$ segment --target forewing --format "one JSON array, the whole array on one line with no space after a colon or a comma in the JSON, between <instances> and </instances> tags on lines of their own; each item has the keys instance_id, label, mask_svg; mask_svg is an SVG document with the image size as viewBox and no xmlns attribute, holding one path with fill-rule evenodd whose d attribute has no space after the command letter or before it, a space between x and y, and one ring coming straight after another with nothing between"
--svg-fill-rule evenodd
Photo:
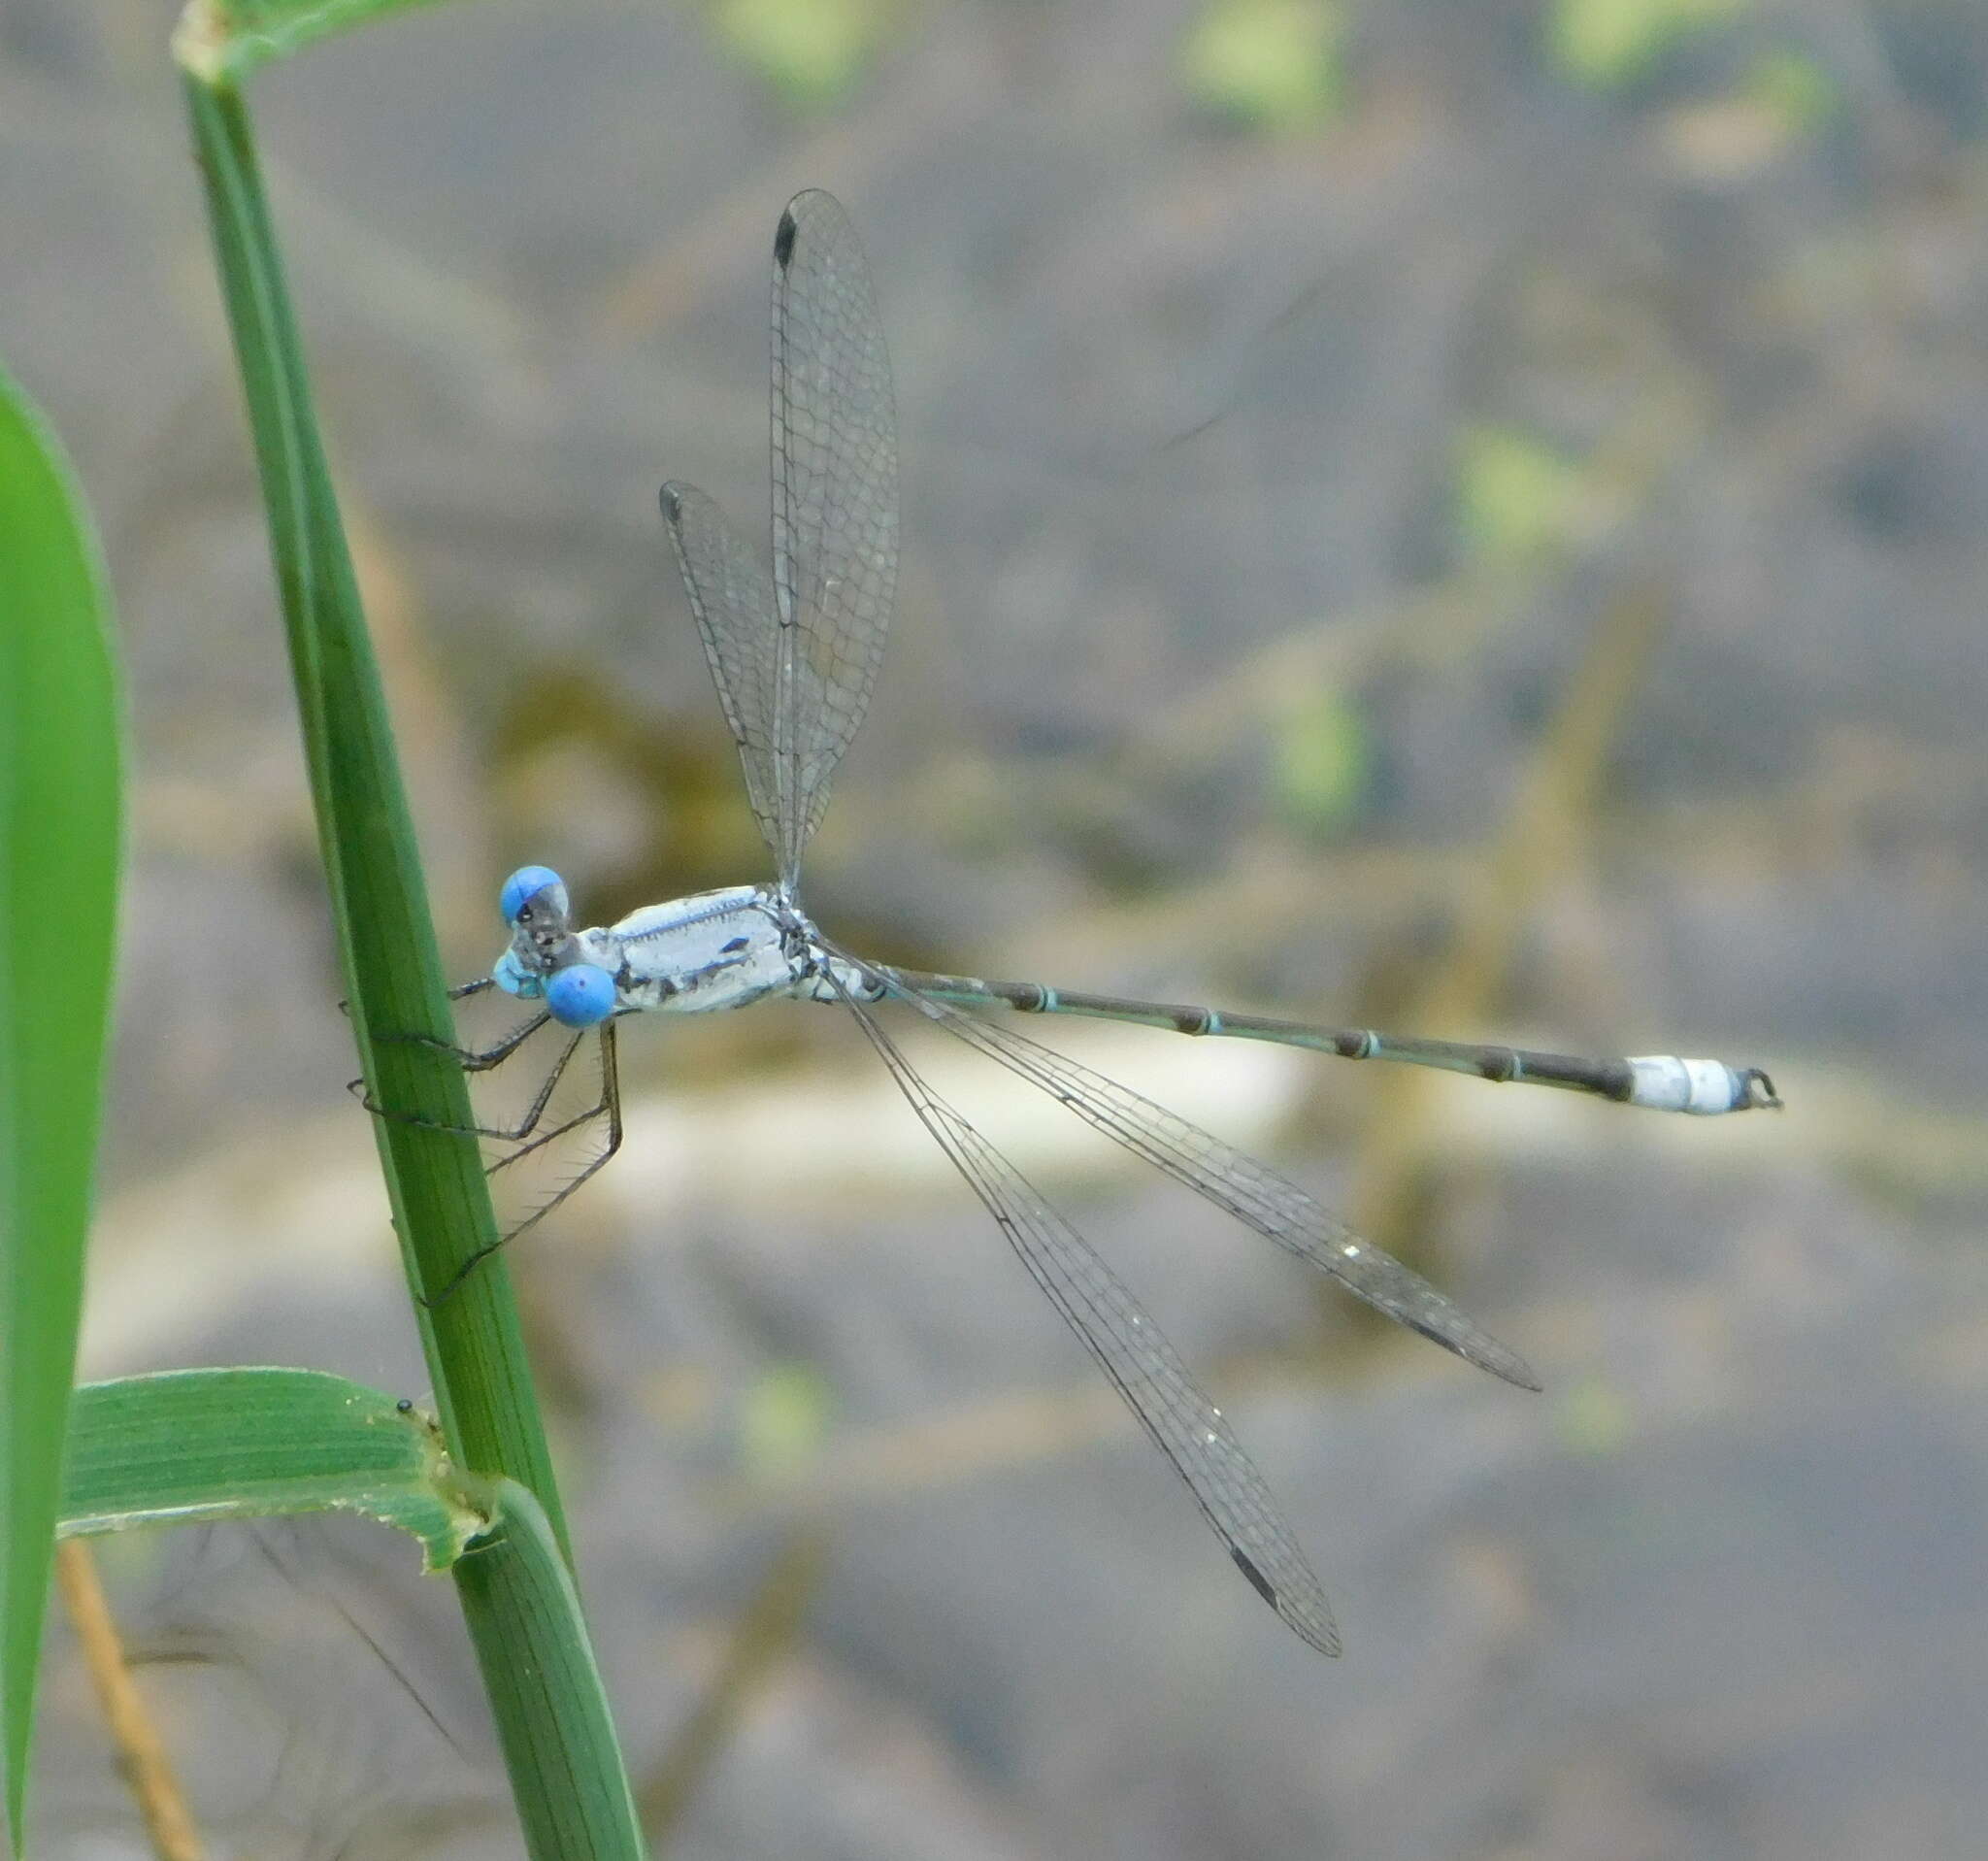
<instances>
[{"instance_id":1,"label":"forewing","mask_svg":"<svg viewBox=\"0 0 1988 1861\"><path fill-rule=\"evenodd\" d=\"M784 871L786 843L780 828L776 720L777 670L780 634L772 583L761 560L728 524L714 501L694 486L673 482L662 486L661 503L688 597L725 716L739 748L751 808L763 835Z\"/></svg>"},{"instance_id":2,"label":"forewing","mask_svg":"<svg viewBox=\"0 0 1988 1861\"><path fill-rule=\"evenodd\" d=\"M834 770L861 724L878 670L893 605L898 557L898 468L895 415L889 360L866 258L843 209L830 194L814 189L797 195L780 217L773 269L772 435L774 581L780 623L772 698L781 878L792 881L804 843L818 824Z\"/></svg>"}]
</instances>

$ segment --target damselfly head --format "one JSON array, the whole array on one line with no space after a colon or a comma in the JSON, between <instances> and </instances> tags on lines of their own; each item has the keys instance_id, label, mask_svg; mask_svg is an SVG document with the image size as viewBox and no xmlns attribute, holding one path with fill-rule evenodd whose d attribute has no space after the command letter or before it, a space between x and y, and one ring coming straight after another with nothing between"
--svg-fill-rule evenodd
<instances>
[{"instance_id":1,"label":"damselfly head","mask_svg":"<svg viewBox=\"0 0 1988 1861\"><path fill-rule=\"evenodd\" d=\"M554 1019L569 1027L583 1028L599 1024L614 1012L617 991L611 973L587 960L570 926L570 899L561 878L546 866L521 867L507 880L500 894L500 908L513 929L512 944L493 970L493 980L508 993L527 999L543 999Z\"/></svg>"},{"instance_id":2,"label":"damselfly head","mask_svg":"<svg viewBox=\"0 0 1988 1861\"><path fill-rule=\"evenodd\" d=\"M588 963L571 926L569 894L557 874L543 866L527 866L512 874L501 890L500 907L513 932L511 944L493 971L493 980L508 993L529 999L545 999L556 1018L571 1026L592 1026L613 1012L614 990L612 978ZM591 975L563 982L559 979L582 969Z\"/></svg>"},{"instance_id":3,"label":"damselfly head","mask_svg":"<svg viewBox=\"0 0 1988 1861\"><path fill-rule=\"evenodd\" d=\"M562 881L547 868L534 866L520 869L508 880L501 895L501 904L513 930L512 952L521 970L543 976L580 958L572 933L568 893Z\"/></svg>"}]
</instances>

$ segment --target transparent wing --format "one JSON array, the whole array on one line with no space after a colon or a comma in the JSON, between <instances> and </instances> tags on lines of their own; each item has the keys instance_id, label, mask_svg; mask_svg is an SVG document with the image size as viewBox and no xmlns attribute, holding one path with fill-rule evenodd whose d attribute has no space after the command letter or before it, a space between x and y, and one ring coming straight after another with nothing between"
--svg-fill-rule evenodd
<instances>
[{"instance_id":1,"label":"transparent wing","mask_svg":"<svg viewBox=\"0 0 1988 1861\"><path fill-rule=\"evenodd\" d=\"M772 583L760 559L728 524L714 501L694 486L671 482L662 487L661 502L688 597L726 719L739 747L751 809L766 842L783 867L785 839L780 824L780 788L776 773L776 707L777 650L780 635Z\"/></svg>"},{"instance_id":2,"label":"transparent wing","mask_svg":"<svg viewBox=\"0 0 1988 1861\"><path fill-rule=\"evenodd\" d=\"M773 556L779 623L774 689L773 756L779 837L775 848L782 881L794 881L802 847L820 820L833 772L863 720L881 659L893 604L898 559L898 472L896 427L889 361L867 261L842 207L830 194L812 189L795 196L779 222L773 270L772 393Z\"/></svg>"},{"instance_id":3,"label":"transparent wing","mask_svg":"<svg viewBox=\"0 0 1988 1861\"><path fill-rule=\"evenodd\" d=\"M1259 1473L1209 1398L1197 1385L1177 1354L1128 1290L1071 1226L973 1126L926 1084L861 1004L844 992L847 1004L920 1120L960 1170L1034 1278L1181 1477L1243 1575L1285 1622L1310 1645L1331 1656L1341 1645L1323 1590Z\"/></svg>"},{"instance_id":4,"label":"transparent wing","mask_svg":"<svg viewBox=\"0 0 1988 1861\"><path fill-rule=\"evenodd\" d=\"M894 598L898 548L896 427L888 357L867 264L846 216L831 195L809 190L789 203L777 233L773 277L771 410L773 578L702 491L675 482L663 487L662 506L725 716L739 747L751 807L784 883L794 885L802 849L822 816L833 773L864 718L883 650Z\"/></svg>"},{"instance_id":5,"label":"transparent wing","mask_svg":"<svg viewBox=\"0 0 1988 1861\"><path fill-rule=\"evenodd\" d=\"M1256 1159L1115 1081L998 1023L983 1021L911 989L887 972L865 966L894 994L1055 1098L1081 1118L1275 1243L1328 1274L1376 1310L1516 1386L1537 1390L1541 1384L1524 1361L1475 1324L1446 1296L1391 1255L1360 1239L1300 1187Z\"/></svg>"}]
</instances>

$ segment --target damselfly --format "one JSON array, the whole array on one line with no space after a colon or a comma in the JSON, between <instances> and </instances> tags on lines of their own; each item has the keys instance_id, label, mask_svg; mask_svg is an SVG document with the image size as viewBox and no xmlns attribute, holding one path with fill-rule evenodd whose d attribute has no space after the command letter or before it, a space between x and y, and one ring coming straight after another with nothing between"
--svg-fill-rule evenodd
<instances>
[{"instance_id":1,"label":"damselfly","mask_svg":"<svg viewBox=\"0 0 1988 1861\"><path fill-rule=\"evenodd\" d=\"M500 898L512 941L491 974L455 994L497 988L540 1007L524 1025L488 1049L449 1049L476 1072L502 1064L549 1022L567 1032L557 1060L517 1124L480 1132L515 1147L492 1168L504 1168L598 1119L606 1144L580 1176L505 1239L539 1219L612 1156L622 1136L614 1044L617 1019L640 1013L699 1013L742 1007L772 994L844 1006L855 1019L916 1114L978 1196L1027 1269L1174 1465L1249 1582L1295 1631L1327 1654L1340 1646L1324 1594L1268 1489L1222 1416L1130 1291L1012 1164L916 1073L876 1013L890 1002L911 1008L1051 1095L1087 1122L1395 1319L1521 1388L1539 1387L1529 1367L1408 1267L1360 1240L1283 1176L1116 1082L971 1010L1087 1015L1570 1089L1643 1108L1706 1114L1779 1104L1761 1070L1669 1056L1591 1060L1502 1047L1412 1039L885 966L845 951L816 926L800 904L801 853L822 815L833 775L864 717L883 651L898 566L898 456L889 362L866 260L841 206L825 192L807 191L782 213L775 242L772 318L772 572L693 486L665 483L660 500L725 716L739 747L750 806L776 862L775 883L730 887L642 909L607 928L575 929L565 884L542 865L514 873ZM575 1116L549 1113L555 1087L585 1041L598 1042L601 1092Z\"/></svg>"}]
</instances>

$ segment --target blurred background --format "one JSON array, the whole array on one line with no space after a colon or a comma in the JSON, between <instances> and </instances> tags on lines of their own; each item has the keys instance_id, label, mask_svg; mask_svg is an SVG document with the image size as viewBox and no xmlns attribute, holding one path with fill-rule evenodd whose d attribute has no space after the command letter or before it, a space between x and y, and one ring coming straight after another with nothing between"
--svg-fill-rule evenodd
<instances>
[{"instance_id":1,"label":"blurred background","mask_svg":"<svg viewBox=\"0 0 1988 1861\"><path fill-rule=\"evenodd\" d=\"M512 1255L551 1399L590 1613L659 1853L938 1857L1964 1856L1985 1821L1988 1043L1988 15L1972 0L853 0L434 8L259 76L252 101L454 972L480 974L501 947L496 886L526 859L558 865L585 919L768 871L655 511L662 478L701 482L757 538L766 511L766 270L777 215L800 185L836 190L867 241L896 366L906 488L899 620L873 711L809 858L809 904L833 935L878 958L1394 1029L1767 1065L1789 1110L1706 1123L1249 1047L1067 1023L1029 1030L1268 1157L1438 1280L1542 1376L1531 1397L1395 1331L989 1069L911 1049L1100 1245L1223 1401L1327 1580L1347 1651L1325 1663L1262 1608L840 1016L799 1005L624 1032L625 1152ZM415 1396L424 1379L351 1070L259 507L157 0L7 0L0 8L0 351L66 438L105 532L128 668L133 788L121 1013L85 1370L306 1362ZM302 1529L118 1543L103 1563L218 1855L505 1854L510 1814L450 1594L382 1532ZM38 1795L51 1855L144 1852L59 1623Z\"/></svg>"}]
</instances>

